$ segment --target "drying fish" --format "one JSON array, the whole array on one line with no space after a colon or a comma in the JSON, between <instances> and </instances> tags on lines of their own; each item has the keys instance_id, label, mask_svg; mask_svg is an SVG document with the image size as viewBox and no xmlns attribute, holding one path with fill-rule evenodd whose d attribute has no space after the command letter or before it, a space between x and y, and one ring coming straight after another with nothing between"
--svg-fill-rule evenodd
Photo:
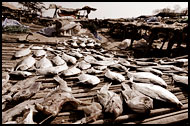
<instances>
[{"instance_id":1,"label":"drying fish","mask_svg":"<svg viewBox=\"0 0 190 126\"><path fill-rule=\"evenodd\" d=\"M27 71L12 71L8 74L15 76L27 77L32 75L32 73Z\"/></svg>"},{"instance_id":2,"label":"drying fish","mask_svg":"<svg viewBox=\"0 0 190 126\"><path fill-rule=\"evenodd\" d=\"M10 88L10 92L13 94L14 94L20 91L21 89L30 87L31 85L35 83L35 82L38 77L36 76L34 77L28 78L24 80L19 81L14 85Z\"/></svg>"},{"instance_id":3,"label":"drying fish","mask_svg":"<svg viewBox=\"0 0 190 126\"><path fill-rule=\"evenodd\" d=\"M83 55L77 51L69 53L71 55L75 57L79 58L83 57Z\"/></svg>"},{"instance_id":4,"label":"drying fish","mask_svg":"<svg viewBox=\"0 0 190 126\"><path fill-rule=\"evenodd\" d=\"M29 85L25 86L23 84L23 88L22 88L13 96L13 100L16 101L22 99L27 99L34 95L34 94L40 90L41 82L36 82L32 83L29 83L32 85L27 86Z\"/></svg>"},{"instance_id":5,"label":"drying fish","mask_svg":"<svg viewBox=\"0 0 190 126\"><path fill-rule=\"evenodd\" d=\"M8 83L2 83L2 95L4 95L12 86L12 84Z\"/></svg>"},{"instance_id":6,"label":"drying fish","mask_svg":"<svg viewBox=\"0 0 190 126\"><path fill-rule=\"evenodd\" d=\"M31 55L27 57L19 63L18 62L17 66L15 70L17 71L18 69L22 70L26 70L30 68L34 65L36 61L35 58L31 57L33 56Z\"/></svg>"},{"instance_id":7,"label":"drying fish","mask_svg":"<svg viewBox=\"0 0 190 126\"><path fill-rule=\"evenodd\" d=\"M188 71L184 69L179 67L174 66L170 69L183 73L188 73Z\"/></svg>"},{"instance_id":8,"label":"drying fish","mask_svg":"<svg viewBox=\"0 0 190 126\"><path fill-rule=\"evenodd\" d=\"M53 91L46 95L48 96L44 97L44 101L40 103L35 104L35 108L39 111L41 111L46 114L49 115L55 116L59 113L62 108L63 104L67 102L72 102L72 106L73 104L75 108L76 107L82 102L79 100L74 98L74 97L70 91L70 90L69 88L69 93L67 89L65 89L66 87L66 81L59 81L59 78L57 78L59 83L60 83L60 86ZM54 79L56 80L55 77Z\"/></svg>"},{"instance_id":9,"label":"drying fish","mask_svg":"<svg viewBox=\"0 0 190 126\"><path fill-rule=\"evenodd\" d=\"M103 73L103 71L94 69L92 66L91 69L89 69L88 68L87 73L92 74L96 74Z\"/></svg>"},{"instance_id":10,"label":"drying fish","mask_svg":"<svg viewBox=\"0 0 190 126\"><path fill-rule=\"evenodd\" d=\"M94 43L93 42L91 42L85 45L88 47L94 47Z\"/></svg>"},{"instance_id":11,"label":"drying fish","mask_svg":"<svg viewBox=\"0 0 190 126\"><path fill-rule=\"evenodd\" d=\"M23 121L22 120L20 124L38 124L33 121L33 114L38 111L34 110L34 108L30 107L29 110L30 108L29 112L26 117L25 117Z\"/></svg>"},{"instance_id":12,"label":"drying fish","mask_svg":"<svg viewBox=\"0 0 190 126\"><path fill-rule=\"evenodd\" d=\"M32 46L31 49L36 50L43 50L44 46Z\"/></svg>"},{"instance_id":13,"label":"drying fish","mask_svg":"<svg viewBox=\"0 0 190 126\"><path fill-rule=\"evenodd\" d=\"M79 62L78 61L77 65L80 69L84 70L90 68L91 66L91 64L86 62L86 61L83 60Z\"/></svg>"},{"instance_id":14,"label":"drying fish","mask_svg":"<svg viewBox=\"0 0 190 126\"><path fill-rule=\"evenodd\" d=\"M129 108L135 112L140 113L149 113L152 108L153 110L153 100L151 98L144 95L138 91L130 88L130 86L124 82L123 84L122 82L122 86L124 89L124 91L122 91L122 94L125 101Z\"/></svg>"},{"instance_id":15,"label":"drying fish","mask_svg":"<svg viewBox=\"0 0 190 126\"><path fill-rule=\"evenodd\" d=\"M2 86L7 84L7 82L8 82L10 77L8 73L9 72L3 72L2 75Z\"/></svg>"},{"instance_id":16,"label":"drying fish","mask_svg":"<svg viewBox=\"0 0 190 126\"><path fill-rule=\"evenodd\" d=\"M158 85L143 83L137 83L131 82L133 83L132 86L135 90L137 90L143 94L144 94L154 99L160 100L162 101L169 102L175 104L180 107L183 105L178 99L175 95L166 89Z\"/></svg>"},{"instance_id":17,"label":"drying fish","mask_svg":"<svg viewBox=\"0 0 190 126\"><path fill-rule=\"evenodd\" d=\"M68 69L68 67L66 63L65 64L58 66L54 66L46 68L38 69L36 70L37 74L42 75L56 75L61 72Z\"/></svg>"},{"instance_id":18,"label":"drying fish","mask_svg":"<svg viewBox=\"0 0 190 126\"><path fill-rule=\"evenodd\" d=\"M78 77L78 78L81 84L82 83L86 84L97 85L99 82L100 84L100 79L98 77L91 75L83 73Z\"/></svg>"},{"instance_id":19,"label":"drying fish","mask_svg":"<svg viewBox=\"0 0 190 126\"><path fill-rule=\"evenodd\" d=\"M8 122L2 124L17 124L17 121L10 121Z\"/></svg>"},{"instance_id":20,"label":"drying fish","mask_svg":"<svg viewBox=\"0 0 190 126\"><path fill-rule=\"evenodd\" d=\"M106 77L112 80L115 80L121 82L125 81L125 77L123 75L119 73L113 72L108 69L105 74Z\"/></svg>"},{"instance_id":21,"label":"drying fish","mask_svg":"<svg viewBox=\"0 0 190 126\"><path fill-rule=\"evenodd\" d=\"M129 78L133 77L134 79L134 81L142 82L147 83L151 83L159 85L165 87L167 87L167 83L161 78L160 77L148 72L141 72L133 73L128 71L127 74L128 78Z\"/></svg>"},{"instance_id":22,"label":"drying fish","mask_svg":"<svg viewBox=\"0 0 190 126\"><path fill-rule=\"evenodd\" d=\"M108 90L111 84L106 84L99 90L101 91L97 91L97 96L99 101L103 106L105 108L105 112L113 113L115 117L117 117L122 114L123 110L123 103L121 97L117 94L112 91L110 91Z\"/></svg>"},{"instance_id":23,"label":"drying fish","mask_svg":"<svg viewBox=\"0 0 190 126\"><path fill-rule=\"evenodd\" d=\"M2 123L6 123L7 122L12 121L13 118L18 115L22 113L26 108L25 107L29 105L31 105L35 103L42 102L42 99L37 99L33 100L27 100L17 105L12 108L9 109L4 112L2 112L2 118L3 116L2 121Z\"/></svg>"},{"instance_id":24,"label":"drying fish","mask_svg":"<svg viewBox=\"0 0 190 126\"><path fill-rule=\"evenodd\" d=\"M46 51L42 50L36 50L35 52L34 50L34 55L37 57L44 56L42 55L46 55Z\"/></svg>"},{"instance_id":25,"label":"drying fish","mask_svg":"<svg viewBox=\"0 0 190 126\"><path fill-rule=\"evenodd\" d=\"M25 46L24 44L21 44L17 47L20 48L21 48Z\"/></svg>"},{"instance_id":26,"label":"drying fish","mask_svg":"<svg viewBox=\"0 0 190 126\"><path fill-rule=\"evenodd\" d=\"M76 67L75 65L74 67L72 67L68 69L63 71L62 74L65 76L71 76L76 75L82 72L81 71L81 70L77 68Z\"/></svg>"},{"instance_id":27,"label":"drying fish","mask_svg":"<svg viewBox=\"0 0 190 126\"><path fill-rule=\"evenodd\" d=\"M75 124L83 124L88 123L92 121L96 121L99 116L101 115L102 111L102 107L99 103L95 102L94 102L90 105L76 108L78 109L76 110L80 110L84 111L85 115L85 118L83 118L80 120L74 123Z\"/></svg>"},{"instance_id":28,"label":"drying fish","mask_svg":"<svg viewBox=\"0 0 190 126\"><path fill-rule=\"evenodd\" d=\"M16 57L16 58L25 56L31 53L31 52L30 48L34 45L30 45L29 47L16 52L14 56Z\"/></svg>"},{"instance_id":29,"label":"drying fish","mask_svg":"<svg viewBox=\"0 0 190 126\"><path fill-rule=\"evenodd\" d=\"M130 62L129 62L123 58L118 58L119 63L125 66L131 65Z\"/></svg>"},{"instance_id":30,"label":"drying fish","mask_svg":"<svg viewBox=\"0 0 190 126\"><path fill-rule=\"evenodd\" d=\"M44 46L44 49L48 51L54 51L54 49L53 49L49 46Z\"/></svg>"},{"instance_id":31,"label":"drying fish","mask_svg":"<svg viewBox=\"0 0 190 126\"><path fill-rule=\"evenodd\" d=\"M118 64L112 64L114 65L110 65L109 68L116 69L120 71L127 71L127 68L125 66Z\"/></svg>"},{"instance_id":32,"label":"drying fish","mask_svg":"<svg viewBox=\"0 0 190 126\"><path fill-rule=\"evenodd\" d=\"M186 64L188 64L188 59L178 59L173 62L179 63L177 62L183 63L183 65Z\"/></svg>"},{"instance_id":33,"label":"drying fish","mask_svg":"<svg viewBox=\"0 0 190 126\"><path fill-rule=\"evenodd\" d=\"M57 56L55 56L52 60L53 63L57 66L62 65L66 63L58 54Z\"/></svg>"},{"instance_id":34,"label":"drying fish","mask_svg":"<svg viewBox=\"0 0 190 126\"><path fill-rule=\"evenodd\" d=\"M188 85L188 76L181 76L173 74L172 77L175 82L182 83L186 85Z\"/></svg>"},{"instance_id":35,"label":"drying fish","mask_svg":"<svg viewBox=\"0 0 190 126\"><path fill-rule=\"evenodd\" d=\"M99 60L110 60L112 58L107 58L101 55L94 54L93 57L94 57Z\"/></svg>"},{"instance_id":36,"label":"drying fish","mask_svg":"<svg viewBox=\"0 0 190 126\"><path fill-rule=\"evenodd\" d=\"M79 45L84 48L85 46L86 48L86 46L85 42L83 42Z\"/></svg>"},{"instance_id":37,"label":"drying fish","mask_svg":"<svg viewBox=\"0 0 190 126\"><path fill-rule=\"evenodd\" d=\"M64 50L65 49L65 45L64 47L62 46L57 46L56 49L60 50Z\"/></svg>"},{"instance_id":38,"label":"drying fish","mask_svg":"<svg viewBox=\"0 0 190 126\"><path fill-rule=\"evenodd\" d=\"M46 55L38 61L36 63L36 68L40 69L49 68L47 67L52 67L53 66L50 60L46 58L48 56Z\"/></svg>"},{"instance_id":39,"label":"drying fish","mask_svg":"<svg viewBox=\"0 0 190 126\"><path fill-rule=\"evenodd\" d=\"M137 65L142 66L157 66L158 64L154 62L145 62L139 61L135 61Z\"/></svg>"},{"instance_id":40,"label":"drying fish","mask_svg":"<svg viewBox=\"0 0 190 126\"><path fill-rule=\"evenodd\" d=\"M162 76L163 74L160 70L154 69L150 67L139 67L141 68L136 68L137 71L150 72L159 76Z\"/></svg>"},{"instance_id":41,"label":"drying fish","mask_svg":"<svg viewBox=\"0 0 190 126\"><path fill-rule=\"evenodd\" d=\"M99 70L102 71L108 68L106 67L108 66L94 66L94 68Z\"/></svg>"},{"instance_id":42,"label":"drying fish","mask_svg":"<svg viewBox=\"0 0 190 126\"><path fill-rule=\"evenodd\" d=\"M62 87L62 91L63 90L67 92L72 92L72 90L69 86L68 88L67 82L60 78L59 75L56 75L53 79L57 81L60 85Z\"/></svg>"},{"instance_id":43,"label":"drying fish","mask_svg":"<svg viewBox=\"0 0 190 126\"><path fill-rule=\"evenodd\" d=\"M159 65L157 66L150 66L153 68L158 69L164 71L170 71L174 70L174 71L183 73L187 73L189 72L179 67L177 67L173 65Z\"/></svg>"},{"instance_id":44,"label":"drying fish","mask_svg":"<svg viewBox=\"0 0 190 126\"><path fill-rule=\"evenodd\" d=\"M160 61L159 59L159 63L162 65L175 65L177 63L173 62L166 62L161 59Z\"/></svg>"},{"instance_id":45,"label":"drying fish","mask_svg":"<svg viewBox=\"0 0 190 126\"><path fill-rule=\"evenodd\" d=\"M170 71L172 69L173 65L159 65L155 66L151 66L152 68L157 69L163 71Z\"/></svg>"},{"instance_id":46,"label":"drying fish","mask_svg":"<svg viewBox=\"0 0 190 126\"><path fill-rule=\"evenodd\" d=\"M62 57L66 62L69 62L73 64L76 64L77 60L75 57L71 56L68 55L63 52Z\"/></svg>"},{"instance_id":47,"label":"drying fish","mask_svg":"<svg viewBox=\"0 0 190 126\"><path fill-rule=\"evenodd\" d=\"M84 60L89 63L93 63L98 61L93 57L94 56L89 55L88 55L84 57Z\"/></svg>"},{"instance_id":48,"label":"drying fish","mask_svg":"<svg viewBox=\"0 0 190 126\"><path fill-rule=\"evenodd\" d=\"M71 45L74 47L78 47L78 45L76 41L72 42L71 41Z\"/></svg>"}]
</instances>

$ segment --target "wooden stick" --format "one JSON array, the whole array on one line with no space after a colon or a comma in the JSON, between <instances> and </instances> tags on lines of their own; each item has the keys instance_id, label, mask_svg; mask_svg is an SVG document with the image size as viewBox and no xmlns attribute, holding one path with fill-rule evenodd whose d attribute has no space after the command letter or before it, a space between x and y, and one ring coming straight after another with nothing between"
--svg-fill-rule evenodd
<instances>
[{"instance_id":1,"label":"wooden stick","mask_svg":"<svg viewBox=\"0 0 190 126\"><path fill-rule=\"evenodd\" d=\"M150 115L149 113L149 117L163 115L161 114L169 113L173 111L176 111L176 108L160 108L162 109L157 109L151 110ZM140 116L139 114L129 114L127 115L123 115L118 117L114 120L112 120L113 121L112 124L114 121L114 123L118 122L117 123L124 121L126 121L130 119L134 119ZM110 119L107 119L103 120L98 120L90 124L102 124L106 122L107 122L112 123L110 122L111 120ZM188 104L186 104L182 106L181 110L187 109L188 108Z\"/></svg>"}]
</instances>

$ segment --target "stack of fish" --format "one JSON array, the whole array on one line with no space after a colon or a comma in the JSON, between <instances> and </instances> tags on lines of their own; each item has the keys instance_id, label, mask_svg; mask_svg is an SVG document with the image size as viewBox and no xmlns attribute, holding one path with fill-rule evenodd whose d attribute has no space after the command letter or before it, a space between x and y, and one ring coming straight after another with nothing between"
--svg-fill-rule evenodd
<instances>
[{"instance_id":1,"label":"stack of fish","mask_svg":"<svg viewBox=\"0 0 190 126\"><path fill-rule=\"evenodd\" d=\"M153 100L160 100L165 102L169 102L179 107L183 105L176 96L167 90L168 85L162 78L163 75L169 75L168 73L172 71L174 74L171 74L174 81L178 83L182 83L188 86L188 77L183 75L183 77L175 74L179 73L187 74L189 72L175 65L180 63L180 66L188 63L186 59L182 59L174 60L173 63L165 61L154 61L152 62L145 59L129 59L119 58L108 52L102 49L96 52L95 47L100 47L100 44L94 40L85 36L80 37L72 37L73 41L69 40L64 42L65 44L56 49L52 48L49 46L35 46L33 45L23 49L15 53L15 57L20 59L20 61L15 68L9 71L9 73L3 81L3 95L2 97L3 109L12 101L27 100L40 91L41 82L38 82L38 77L46 75L52 75L55 81L58 82L58 86L47 94L40 103L35 103L35 107L31 108L26 118L23 118L22 123L30 123L34 124L33 117L33 112L36 111L36 112L40 111L48 115L57 116L62 109L62 105L67 102L71 102L77 110L79 105L83 105L82 109L88 117L81 120L75 123L87 123L91 121L94 121L100 117L103 113L112 113L115 118L123 114L124 108L125 107L137 113L148 113L153 107ZM92 103L86 104L74 97L71 87L68 86L66 81L61 78L63 75L66 79L71 77L78 79L80 83L93 85L93 87L103 83L106 84L99 89L96 94L98 101ZM8 83L10 75L22 76L26 79L20 81L13 85L13 84ZM114 86L116 84L121 84L124 89L120 93L112 91L110 80ZM10 121L14 121L16 120L3 120L3 123L16 123ZM105 79L109 77L109 82ZM100 79L99 76L103 77L104 79ZM129 70L131 69L136 71Z\"/></svg>"}]
</instances>

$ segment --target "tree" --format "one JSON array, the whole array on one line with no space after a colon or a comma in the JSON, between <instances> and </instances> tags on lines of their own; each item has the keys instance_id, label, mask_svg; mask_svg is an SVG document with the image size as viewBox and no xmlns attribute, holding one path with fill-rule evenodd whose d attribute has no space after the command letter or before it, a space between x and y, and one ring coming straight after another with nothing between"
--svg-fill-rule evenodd
<instances>
[{"instance_id":1,"label":"tree","mask_svg":"<svg viewBox=\"0 0 190 126\"><path fill-rule=\"evenodd\" d=\"M32 13L38 14L37 13L39 12L42 16L42 9L46 9L43 2L17 2L22 5L23 5L24 8L25 6L25 10L27 10L31 12Z\"/></svg>"}]
</instances>

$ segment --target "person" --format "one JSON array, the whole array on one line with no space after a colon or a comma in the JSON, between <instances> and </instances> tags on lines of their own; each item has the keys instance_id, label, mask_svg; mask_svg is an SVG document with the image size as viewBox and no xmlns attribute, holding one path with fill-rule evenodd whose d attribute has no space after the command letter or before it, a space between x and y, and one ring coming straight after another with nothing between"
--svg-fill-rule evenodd
<instances>
[{"instance_id":1,"label":"person","mask_svg":"<svg viewBox=\"0 0 190 126\"><path fill-rule=\"evenodd\" d=\"M90 22L89 28L90 32L94 35L94 37L100 40L101 40L101 37L99 37L97 32L98 28L98 22L96 17L95 20Z\"/></svg>"}]
</instances>

